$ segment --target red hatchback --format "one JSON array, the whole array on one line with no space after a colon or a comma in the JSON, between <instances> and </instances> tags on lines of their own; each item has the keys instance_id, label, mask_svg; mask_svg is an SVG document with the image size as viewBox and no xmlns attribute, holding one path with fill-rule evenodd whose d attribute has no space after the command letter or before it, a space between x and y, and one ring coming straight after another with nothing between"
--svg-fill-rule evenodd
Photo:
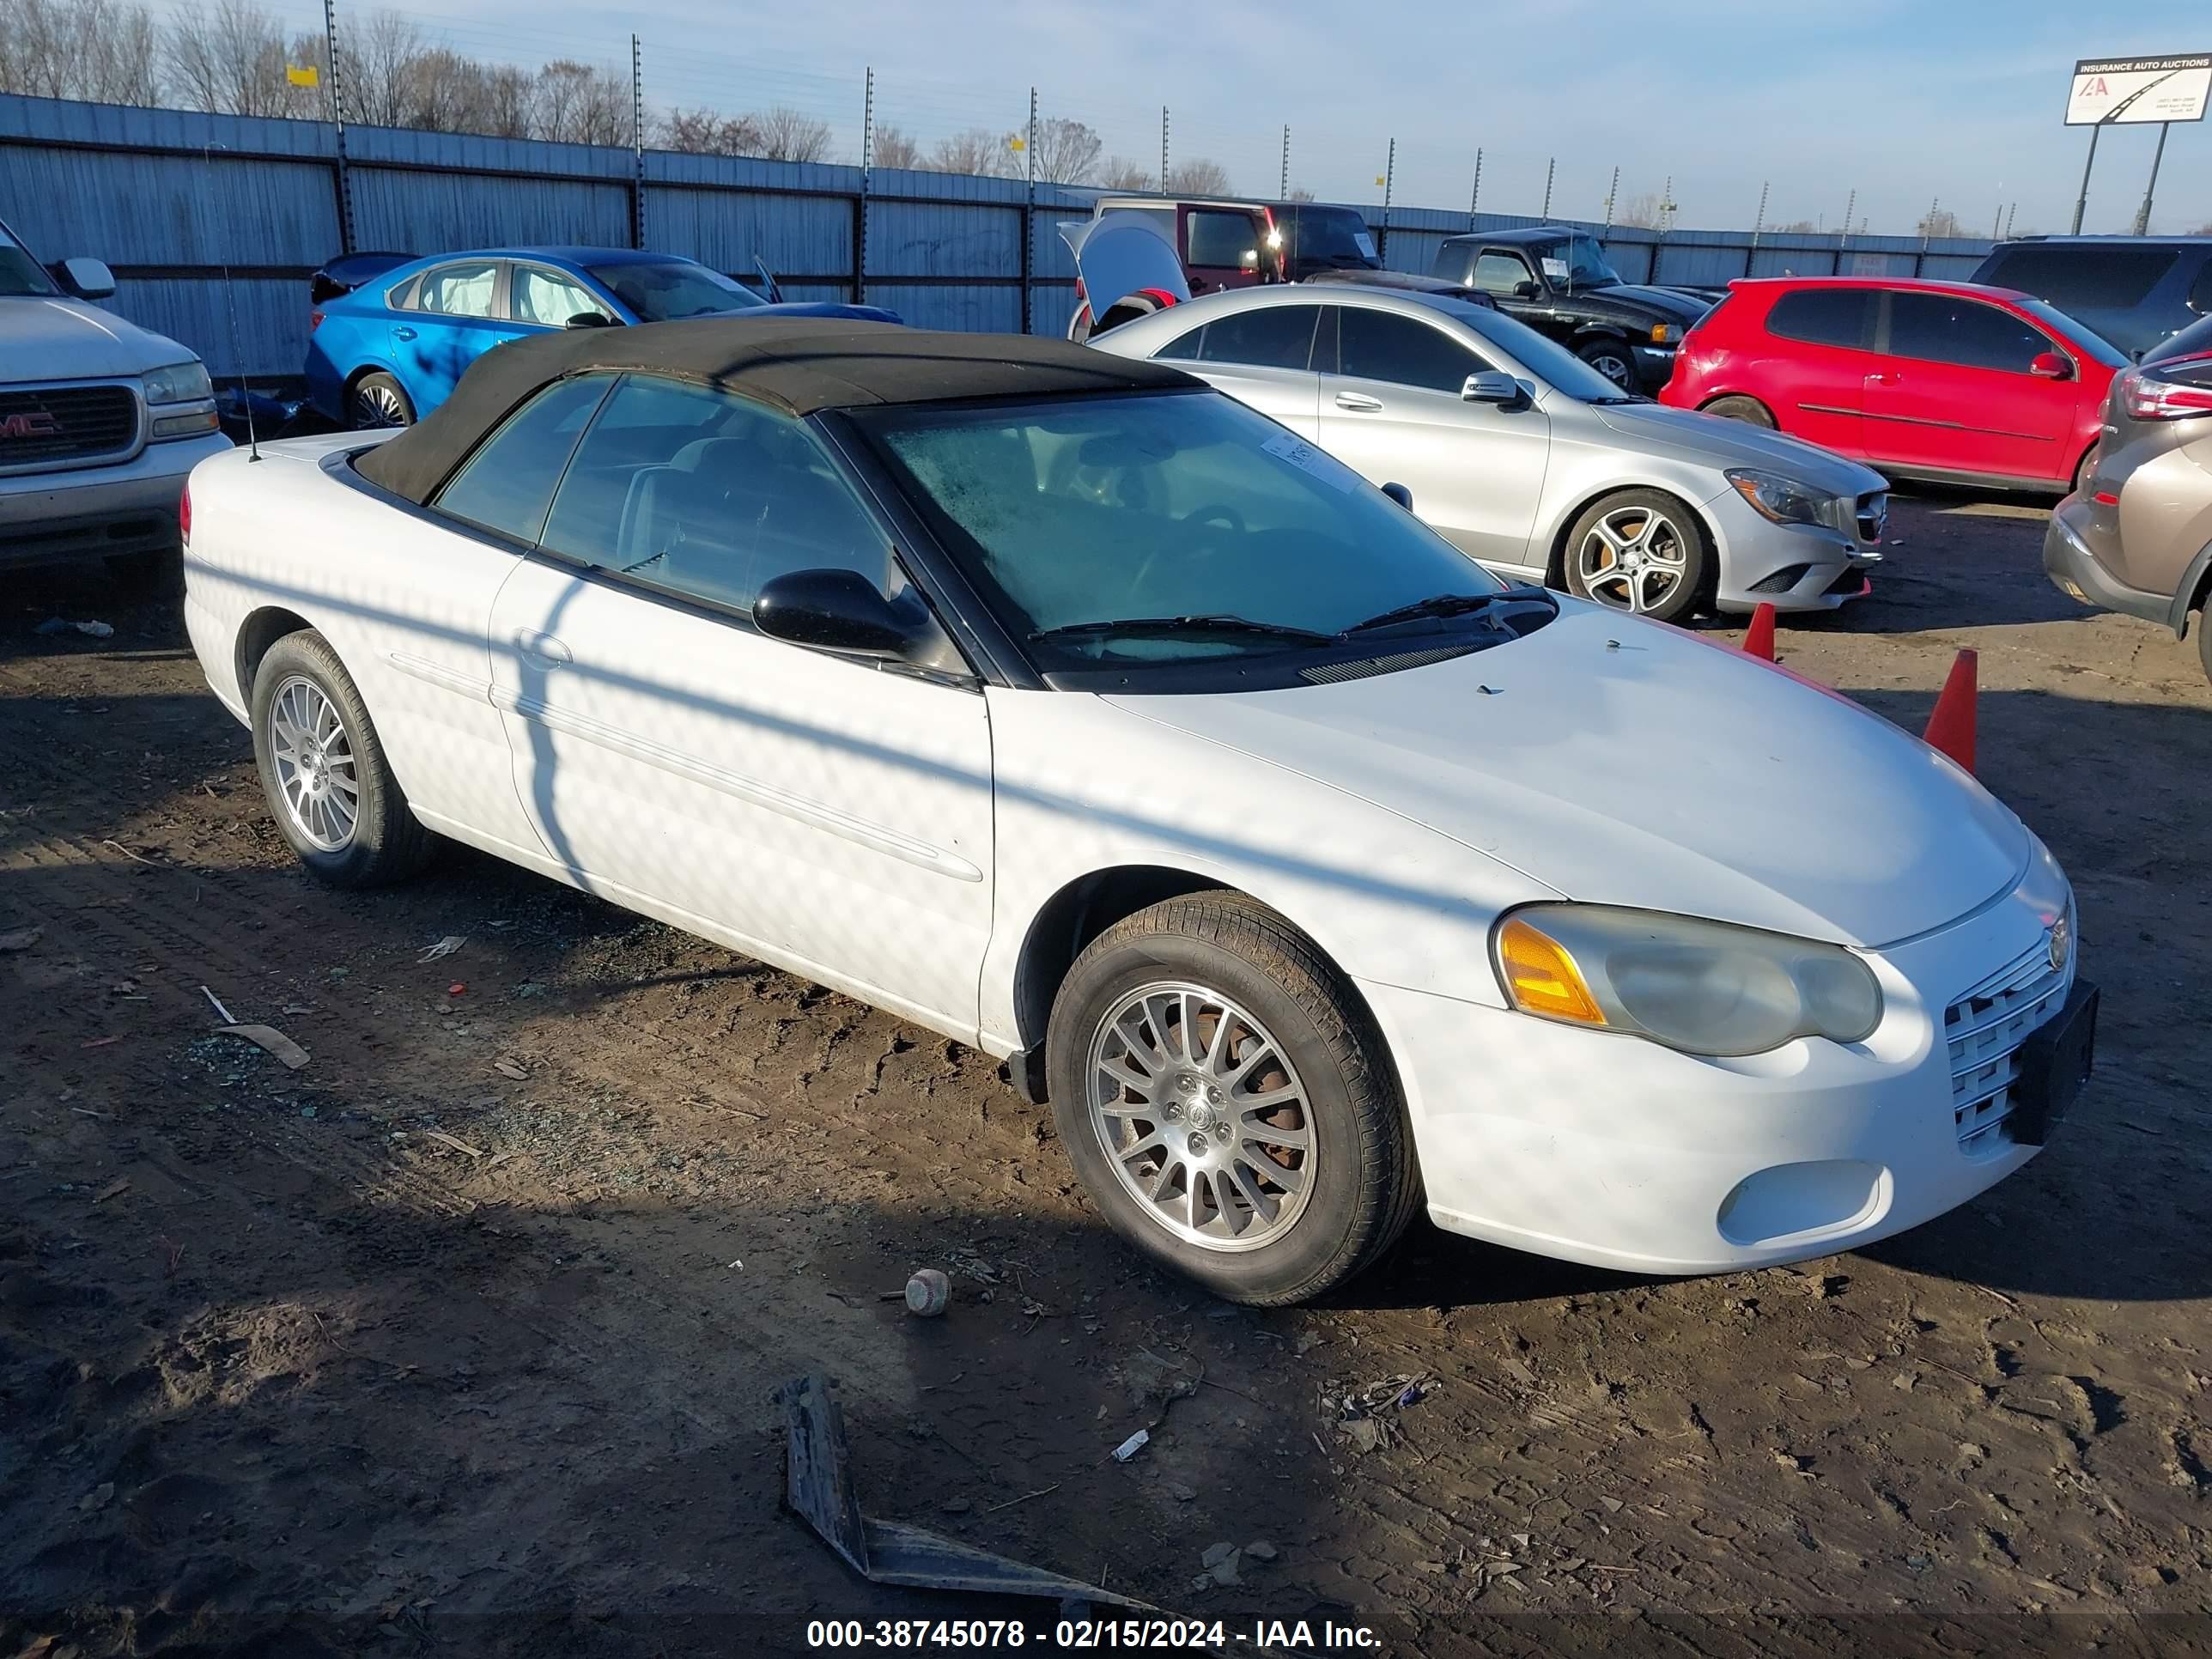
<instances>
[{"instance_id":1,"label":"red hatchback","mask_svg":"<svg viewBox=\"0 0 2212 1659\"><path fill-rule=\"evenodd\" d=\"M1898 279L1838 278L1741 280L1686 336L1660 401L1774 428L1899 476L2063 492L2073 487L2099 433L2109 384L2126 360L2101 337L2045 303L2017 291L1971 284Z\"/></svg>"}]
</instances>

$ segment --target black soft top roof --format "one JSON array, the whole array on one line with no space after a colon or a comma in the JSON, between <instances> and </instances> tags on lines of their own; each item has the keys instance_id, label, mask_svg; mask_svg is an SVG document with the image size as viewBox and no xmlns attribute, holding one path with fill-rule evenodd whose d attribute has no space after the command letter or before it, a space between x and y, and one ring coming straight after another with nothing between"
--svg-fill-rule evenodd
<instances>
[{"instance_id":1,"label":"black soft top roof","mask_svg":"<svg viewBox=\"0 0 2212 1659\"><path fill-rule=\"evenodd\" d=\"M386 489L418 503L427 501L488 431L544 386L568 375L591 371L651 373L720 387L800 417L821 410L1010 397L1045 397L1196 386L1201 383L1173 368L1042 337L924 331L890 324L808 318L721 318L548 333L504 344L475 361L445 403L418 424L362 456L356 471Z\"/></svg>"}]
</instances>

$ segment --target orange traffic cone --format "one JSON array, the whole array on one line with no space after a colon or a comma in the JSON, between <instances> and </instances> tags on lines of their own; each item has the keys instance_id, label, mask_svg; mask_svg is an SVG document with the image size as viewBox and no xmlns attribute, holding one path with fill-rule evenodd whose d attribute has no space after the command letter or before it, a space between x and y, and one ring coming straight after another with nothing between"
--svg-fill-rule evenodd
<instances>
[{"instance_id":1,"label":"orange traffic cone","mask_svg":"<svg viewBox=\"0 0 2212 1659\"><path fill-rule=\"evenodd\" d=\"M1938 697L1923 734L1924 741L1971 773L1974 770L1978 672L1978 653L1972 648L1960 650Z\"/></svg>"},{"instance_id":2,"label":"orange traffic cone","mask_svg":"<svg viewBox=\"0 0 2212 1659\"><path fill-rule=\"evenodd\" d=\"M1775 609L1771 603L1761 602L1755 606L1741 648L1746 653L1771 662L1775 660Z\"/></svg>"}]
</instances>

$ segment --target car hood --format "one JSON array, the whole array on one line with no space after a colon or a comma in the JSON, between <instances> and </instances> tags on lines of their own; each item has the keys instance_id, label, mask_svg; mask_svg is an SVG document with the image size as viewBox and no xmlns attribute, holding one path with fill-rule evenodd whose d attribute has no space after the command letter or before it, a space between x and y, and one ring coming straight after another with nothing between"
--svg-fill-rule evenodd
<instances>
[{"instance_id":1,"label":"car hood","mask_svg":"<svg viewBox=\"0 0 2212 1659\"><path fill-rule=\"evenodd\" d=\"M1870 469L1818 446L1746 422L1658 404L1641 403L1591 405L1591 410L1605 426L1639 449L1668 449L1683 457L1718 467L1752 466L1768 468L1839 495L1853 496L1887 489L1885 479Z\"/></svg>"},{"instance_id":2,"label":"car hood","mask_svg":"<svg viewBox=\"0 0 2212 1659\"><path fill-rule=\"evenodd\" d=\"M110 312L75 299L12 296L0 299L0 379L18 382L92 379L137 374L149 369L192 359L193 354L173 340L140 328Z\"/></svg>"},{"instance_id":3,"label":"car hood","mask_svg":"<svg viewBox=\"0 0 2212 1659\"><path fill-rule=\"evenodd\" d=\"M1279 766L1435 830L1572 899L1686 914L1842 943L1879 946L1948 923L2014 884L2025 866L2031 841L2014 816L1950 760L1848 700L1723 645L1570 600L1558 619L1519 641L1441 664L1330 685L1229 695L1109 697L1117 707Z\"/></svg>"},{"instance_id":4,"label":"car hood","mask_svg":"<svg viewBox=\"0 0 2212 1659\"><path fill-rule=\"evenodd\" d=\"M1650 319L1677 324L1686 328L1703 317L1711 308L1709 304L1677 289L1625 283L1577 290L1570 297L1574 301L1618 307L1624 313L1633 312L1646 314Z\"/></svg>"}]
</instances>

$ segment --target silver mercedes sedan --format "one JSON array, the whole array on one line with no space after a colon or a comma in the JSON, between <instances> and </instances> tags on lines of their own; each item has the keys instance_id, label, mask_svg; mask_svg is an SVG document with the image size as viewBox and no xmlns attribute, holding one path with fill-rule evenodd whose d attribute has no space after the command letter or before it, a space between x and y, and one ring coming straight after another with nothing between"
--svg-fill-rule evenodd
<instances>
[{"instance_id":1,"label":"silver mercedes sedan","mask_svg":"<svg viewBox=\"0 0 2212 1659\"><path fill-rule=\"evenodd\" d=\"M1882 557L1887 486L1876 472L1826 450L1781 434L1628 396L1581 360L1520 322L1449 295L1380 287L1300 283L1243 289L1170 305L1091 337L1097 349L1172 362L1266 414L1376 483L1402 485L1419 516L1476 560L1501 574L1547 583L1616 608L1676 622L1700 611L1742 613L1767 600L1779 611L1832 610L1870 590L1869 571Z\"/></svg>"}]
</instances>

